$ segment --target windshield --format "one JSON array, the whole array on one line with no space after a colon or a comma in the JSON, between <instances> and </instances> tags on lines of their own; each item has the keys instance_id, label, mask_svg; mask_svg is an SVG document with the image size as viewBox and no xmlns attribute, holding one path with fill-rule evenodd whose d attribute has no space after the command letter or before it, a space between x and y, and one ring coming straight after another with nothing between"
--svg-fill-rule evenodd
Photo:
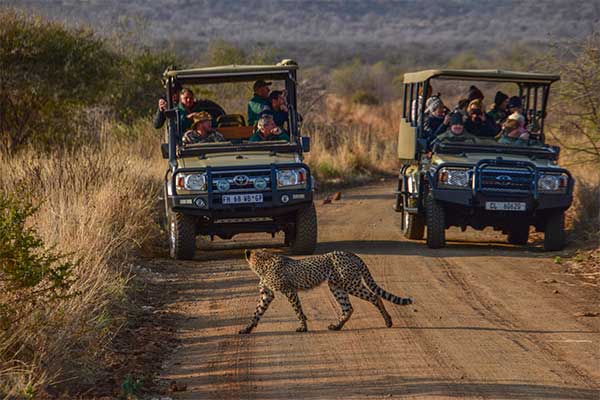
<instances>
[{"instance_id":1,"label":"windshield","mask_svg":"<svg viewBox=\"0 0 600 400\"><path fill-rule=\"evenodd\" d=\"M172 128L178 147L208 147L234 145L250 145L260 143L289 143L296 133L296 129L292 115L294 108L285 85L290 83L284 80L255 80L257 81L198 85L175 85L173 92L172 101L176 114Z\"/></svg>"}]
</instances>

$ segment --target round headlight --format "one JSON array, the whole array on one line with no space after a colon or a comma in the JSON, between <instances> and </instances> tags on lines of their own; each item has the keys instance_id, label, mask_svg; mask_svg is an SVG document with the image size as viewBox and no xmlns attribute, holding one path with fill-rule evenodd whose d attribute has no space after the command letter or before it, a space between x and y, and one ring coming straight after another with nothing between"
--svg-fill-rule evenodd
<instances>
[{"instance_id":1,"label":"round headlight","mask_svg":"<svg viewBox=\"0 0 600 400\"><path fill-rule=\"evenodd\" d=\"M217 183L217 189L221 192L225 192L229 190L230 189L230 185L228 181L226 180L219 180Z\"/></svg>"},{"instance_id":2,"label":"round headlight","mask_svg":"<svg viewBox=\"0 0 600 400\"><path fill-rule=\"evenodd\" d=\"M555 191L559 190L560 186L560 180L561 180L560 176L554 175L541 175L538 181L538 186L539 190L546 191Z\"/></svg>"},{"instance_id":3,"label":"round headlight","mask_svg":"<svg viewBox=\"0 0 600 400\"><path fill-rule=\"evenodd\" d=\"M184 179L184 183L185 189L190 190L203 190L205 189L206 181L205 176L201 174L194 174L192 175L186 175Z\"/></svg>"},{"instance_id":4,"label":"round headlight","mask_svg":"<svg viewBox=\"0 0 600 400\"><path fill-rule=\"evenodd\" d=\"M254 187L258 190L262 190L266 189L267 185L267 183L265 179L259 177L254 180Z\"/></svg>"}]
</instances>

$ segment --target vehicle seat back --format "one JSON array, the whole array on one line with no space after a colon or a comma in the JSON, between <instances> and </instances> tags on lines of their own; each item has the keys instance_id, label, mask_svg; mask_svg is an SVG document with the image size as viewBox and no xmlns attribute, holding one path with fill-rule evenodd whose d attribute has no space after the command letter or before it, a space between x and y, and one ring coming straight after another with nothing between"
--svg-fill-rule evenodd
<instances>
[{"instance_id":1,"label":"vehicle seat back","mask_svg":"<svg viewBox=\"0 0 600 400\"><path fill-rule=\"evenodd\" d=\"M217 127L242 127L246 125L245 119L243 115L239 114L227 114L225 115L221 115L217 120Z\"/></svg>"},{"instance_id":2,"label":"vehicle seat back","mask_svg":"<svg viewBox=\"0 0 600 400\"><path fill-rule=\"evenodd\" d=\"M226 126L217 128L217 131L221 133L227 140L247 140L252 135L254 128L251 126Z\"/></svg>"}]
</instances>

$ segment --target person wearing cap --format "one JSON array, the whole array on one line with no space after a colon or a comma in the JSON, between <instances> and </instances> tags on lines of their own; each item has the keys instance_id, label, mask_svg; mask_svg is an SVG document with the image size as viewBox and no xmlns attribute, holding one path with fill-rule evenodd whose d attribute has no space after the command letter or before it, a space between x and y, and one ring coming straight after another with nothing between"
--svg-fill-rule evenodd
<instances>
[{"instance_id":1,"label":"person wearing cap","mask_svg":"<svg viewBox=\"0 0 600 400\"><path fill-rule=\"evenodd\" d=\"M285 125L288 121L288 111L285 97L284 92L278 90L274 90L270 92L269 97L270 108L275 124L280 127L285 127Z\"/></svg>"},{"instance_id":2,"label":"person wearing cap","mask_svg":"<svg viewBox=\"0 0 600 400\"><path fill-rule=\"evenodd\" d=\"M491 109L487 113L487 117L492 120L497 124L501 124L507 117L507 108L509 96L504 93L498 90L494 98L494 102Z\"/></svg>"},{"instance_id":3,"label":"person wearing cap","mask_svg":"<svg viewBox=\"0 0 600 400\"><path fill-rule=\"evenodd\" d=\"M430 140L434 138L439 134L447 129L449 121L449 119L446 114L446 108L443 102L439 96L433 96L427 100L424 124L423 126L425 135Z\"/></svg>"},{"instance_id":4,"label":"person wearing cap","mask_svg":"<svg viewBox=\"0 0 600 400\"><path fill-rule=\"evenodd\" d=\"M467 118L465 124L466 130L477 137L495 137L499 130L495 123L493 123L491 119L488 119L483 111L483 107L481 99L473 99L467 107Z\"/></svg>"},{"instance_id":5,"label":"person wearing cap","mask_svg":"<svg viewBox=\"0 0 600 400\"><path fill-rule=\"evenodd\" d=\"M156 130L162 128L166 120L166 116L165 112L168 105L167 101L164 97L160 97L158 101L158 108L154 118L154 126ZM172 103L176 106L179 102L180 93L182 89L181 85L176 81L172 87Z\"/></svg>"},{"instance_id":6,"label":"person wearing cap","mask_svg":"<svg viewBox=\"0 0 600 400\"><path fill-rule=\"evenodd\" d=\"M441 134L434 139L431 144L431 147L438 143L447 142L467 142L476 143L477 140L476 137L467 132L464 125L462 113L458 112L453 112L449 117L449 125L446 131Z\"/></svg>"},{"instance_id":7,"label":"person wearing cap","mask_svg":"<svg viewBox=\"0 0 600 400\"><path fill-rule=\"evenodd\" d=\"M255 125L259 119L261 114L262 113L270 108L269 97L270 90L269 86L273 83L262 80L256 80L253 85L254 95L250 100L247 107L248 119L248 125L251 126Z\"/></svg>"},{"instance_id":8,"label":"person wearing cap","mask_svg":"<svg viewBox=\"0 0 600 400\"><path fill-rule=\"evenodd\" d=\"M186 132L182 139L183 146L196 143L221 142L226 141L223 135L215 130L212 125L212 117L207 111L201 111L190 115L192 122L191 129Z\"/></svg>"},{"instance_id":9,"label":"person wearing cap","mask_svg":"<svg viewBox=\"0 0 600 400\"><path fill-rule=\"evenodd\" d=\"M478 100L482 101L485 97L481 90L474 85L471 85L468 92L467 97L467 101L468 99L470 103L474 100Z\"/></svg>"},{"instance_id":10,"label":"person wearing cap","mask_svg":"<svg viewBox=\"0 0 600 400\"><path fill-rule=\"evenodd\" d=\"M284 129L280 127L275 124L273 116L269 114L263 114L260 118L257 123L257 128L249 139L250 142L271 141L282 140L289 141L290 139L289 135Z\"/></svg>"},{"instance_id":11,"label":"person wearing cap","mask_svg":"<svg viewBox=\"0 0 600 400\"><path fill-rule=\"evenodd\" d=\"M522 113L522 101L520 97L518 96L513 96L508 99L507 107L509 115L511 115L516 112L520 114Z\"/></svg>"}]
</instances>

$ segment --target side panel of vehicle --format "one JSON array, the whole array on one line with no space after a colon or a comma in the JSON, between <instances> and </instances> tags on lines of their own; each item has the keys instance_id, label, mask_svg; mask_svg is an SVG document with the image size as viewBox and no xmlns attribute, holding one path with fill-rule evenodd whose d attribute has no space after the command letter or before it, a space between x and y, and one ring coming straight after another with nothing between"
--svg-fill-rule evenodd
<instances>
[{"instance_id":1,"label":"side panel of vehicle","mask_svg":"<svg viewBox=\"0 0 600 400\"><path fill-rule=\"evenodd\" d=\"M416 127L412 126L405 118L402 118L400 124L398 140L398 146L397 151L400 162L409 162L417 159L417 142Z\"/></svg>"}]
</instances>

